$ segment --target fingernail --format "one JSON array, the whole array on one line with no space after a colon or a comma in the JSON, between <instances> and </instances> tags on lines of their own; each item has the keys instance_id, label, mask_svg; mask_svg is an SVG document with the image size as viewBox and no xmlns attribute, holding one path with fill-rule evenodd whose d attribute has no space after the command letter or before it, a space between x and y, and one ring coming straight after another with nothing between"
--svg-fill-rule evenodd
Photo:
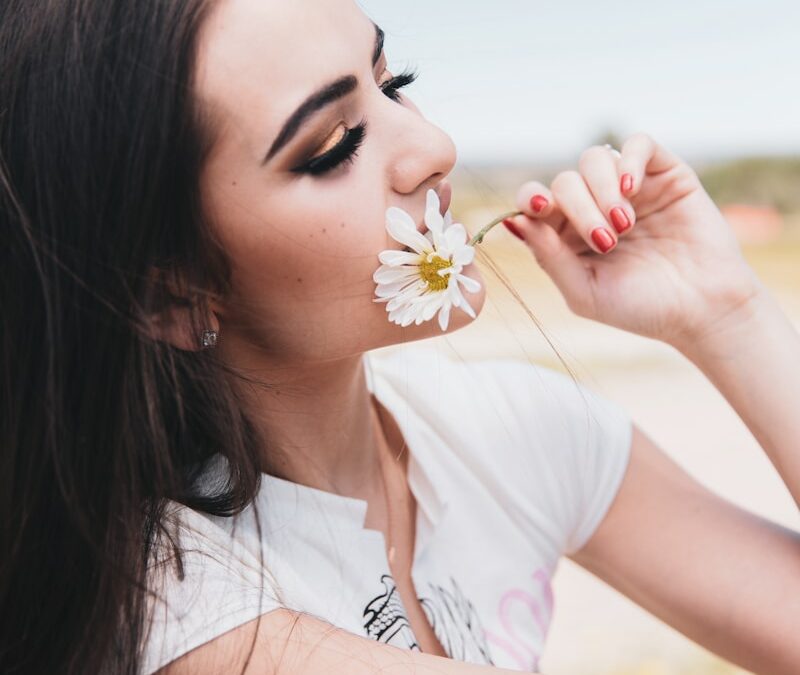
<instances>
[{"instance_id":1,"label":"fingernail","mask_svg":"<svg viewBox=\"0 0 800 675\"><path fill-rule=\"evenodd\" d=\"M524 237L515 224L509 219L504 219L502 222L510 232L518 238L524 241Z\"/></svg>"},{"instance_id":2,"label":"fingernail","mask_svg":"<svg viewBox=\"0 0 800 675\"><path fill-rule=\"evenodd\" d=\"M624 173L621 178L621 192L624 193L630 192L633 188L633 176L628 173Z\"/></svg>"},{"instance_id":3,"label":"fingernail","mask_svg":"<svg viewBox=\"0 0 800 675\"><path fill-rule=\"evenodd\" d=\"M614 227L618 233L622 233L631 227L631 223L629 217L621 207L615 207L610 211L610 216Z\"/></svg>"},{"instance_id":4,"label":"fingernail","mask_svg":"<svg viewBox=\"0 0 800 675\"><path fill-rule=\"evenodd\" d=\"M606 228L600 227L592 231L591 235L592 239L599 249L604 253L610 251L615 245L615 240L609 231Z\"/></svg>"},{"instance_id":5,"label":"fingernail","mask_svg":"<svg viewBox=\"0 0 800 675\"><path fill-rule=\"evenodd\" d=\"M543 211L547 207L549 203L548 199L541 195L535 195L530 202L531 208L534 212L539 213Z\"/></svg>"}]
</instances>

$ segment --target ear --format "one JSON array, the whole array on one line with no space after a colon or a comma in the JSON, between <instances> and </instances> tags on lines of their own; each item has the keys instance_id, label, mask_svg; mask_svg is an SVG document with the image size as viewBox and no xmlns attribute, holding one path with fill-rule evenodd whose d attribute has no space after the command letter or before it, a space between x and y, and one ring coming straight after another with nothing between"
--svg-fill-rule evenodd
<instances>
[{"instance_id":1,"label":"ear","mask_svg":"<svg viewBox=\"0 0 800 675\"><path fill-rule=\"evenodd\" d=\"M189 299L186 287L178 276L153 269L151 273L151 280L157 284L164 284L163 289L167 291L168 300L162 301L159 307L147 316L145 330L152 339L164 342L184 351L199 351L204 349L203 340L203 333L207 330L219 332L220 328L218 316L219 307L216 302L205 296L195 294L194 299ZM194 307L192 303L201 303L203 307L201 325L197 325L197 315L200 304Z\"/></svg>"}]
</instances>

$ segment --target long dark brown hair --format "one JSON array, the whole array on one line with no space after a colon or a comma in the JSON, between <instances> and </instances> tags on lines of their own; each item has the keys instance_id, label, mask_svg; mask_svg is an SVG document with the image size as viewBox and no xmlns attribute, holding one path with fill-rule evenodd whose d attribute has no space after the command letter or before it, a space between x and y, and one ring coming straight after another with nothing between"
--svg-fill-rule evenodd
<instances>
[{"instance_id":1,"label":"long dark brown hair","mask_svg":"<svg viewBox=\"0 0 800 675\"><path fill-rule=\"evenodd\" d=\"M4 673L137 673L145 623L146 565L155 541L160 540L166 498L214 515L234 515L252 501L260 482L255 435L241 411L229 373L213 358L213 351L185 352L153 339L146 329L148 315L173 302L192 306L199 336L206 293L225 290L230 269L200 206L199 171L213 141L212 117L191 95L198 31L209 8L208 0L3 0L0 6L0 436L0 671ZM230 459L231 479L219 494L194 494L196 470L216 451Z\"/></svg>"},{"instance_id":2,"label":"long dark brown hair","mask_svg":"<svg viewBox=\"0 0 800 675\"><path fill-rule=\"evenodd\" d=\"M186 352L151 337L147 319L172 303L192 308L195 334L202 332L208 295L227 291L231 268L204 214L199 190L201 169L215 139L214 113L192 95L198 32L214 0L3 0L0 4L0 406L0 672L5 675L54 673L139 675L148 622L147 566L166 538L179 576L182 568L180 543L173 540L164 518L168 499L215 516L234 516L253 503L261 482L258 440L236 394L235 377L210 351ZM216 493L196 490L198 475L216 452L227 458L231 474ZM538 326L538 322L488 254L479 248L478 253Z\"/></svg>"}]
</instances>

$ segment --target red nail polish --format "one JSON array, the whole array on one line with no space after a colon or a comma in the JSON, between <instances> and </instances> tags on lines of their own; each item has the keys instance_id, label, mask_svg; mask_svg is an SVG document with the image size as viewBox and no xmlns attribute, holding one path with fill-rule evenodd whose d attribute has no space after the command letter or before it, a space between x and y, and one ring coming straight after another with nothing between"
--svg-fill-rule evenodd
<instances>
[{"instance_id":1,"label":"red nail polish","mask_svg":"<svg viewBox=\"0 0 800 675\"><path fill-rule=\"evenodd\" d=\"M515 224L509 219L504 219L502 222L510 232L518 238L524 241L524 237Z\"/></svg>"},{"instance_id":2,"label":"red nail polish","mask_svg":"<svg viewBox=\"0 0 800 675\"><path fill-rule=\"evenodd\" d=\"M534 212L539 213L543 211L547 207L549 203L548 199L541 195L536 195L530 200L531 207Z\"/></svg>"},{"instance_id":3,"label":"red nail polish","mask_svg":"<svg viewBox=\"0 0 800 675\"><path fill-rule=\"evenodd\" d=\"M622 233L631 227L631 223L629 217L621 207L616 207L611 210L610 215L612 223L618 233Z\"/></svg>"},{"instance_id":4,"label":"red nail polish","mask_svg":"<svg viewBox=\"0 0 800 675\"><path fill-rule=\"evenodd\" d=\"M592 231L591 235L592 239L603 254L611 250L615 245L615 240L609 231L606 228L600 227Z\"/></svg>"},{"instance_id":5,"label":"red nail polish","mask_svg":"<svg viewBox=\"0 0 800 675\"><path fill-rule=\"evenodd\" d=\"M621 192L624 193L630 192L633 188L633 176L628 173L624 173L621 178Z\"/></svg>"}]
</instances>

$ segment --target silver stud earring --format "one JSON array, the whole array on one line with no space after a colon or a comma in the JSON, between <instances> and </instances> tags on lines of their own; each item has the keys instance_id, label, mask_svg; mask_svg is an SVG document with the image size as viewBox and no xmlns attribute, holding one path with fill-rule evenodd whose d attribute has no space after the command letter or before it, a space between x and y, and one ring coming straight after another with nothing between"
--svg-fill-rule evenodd
<instances>
[{"instance_id":1,"label":"silver stud earring","mask_svg":"<svg viewBox=\"0 0 800 675\"><path fill-rule=\"evenodd\" d=\"M214 348L217 344L218 338L218 332L213 330L204 330L202 334L202 345L204 349Z\"/></svg>"}]
</instances>

